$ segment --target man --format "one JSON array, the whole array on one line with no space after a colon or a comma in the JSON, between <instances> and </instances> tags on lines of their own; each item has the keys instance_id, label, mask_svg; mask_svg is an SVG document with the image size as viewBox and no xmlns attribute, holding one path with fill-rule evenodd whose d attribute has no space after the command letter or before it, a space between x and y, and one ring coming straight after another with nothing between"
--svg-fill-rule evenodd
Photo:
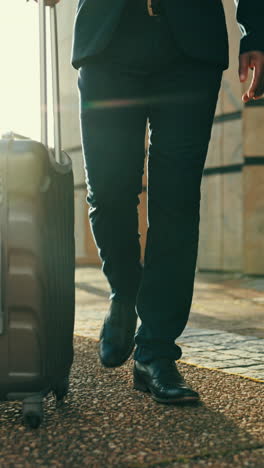
<instances>
[{"instance_id":1,"label":"man","mask_svg":"<svg viewBox=\"0 0 264 468\"><path fill-rule=\"evenodd\" d=\"M228 44L224 12L221 0L85 0L79 0L75 18L72 54L72 65L79 70L80 115L82 139L88 190L89 215L94 236L103 264L103 270L111 287L111 304L100 335L100 360L105 367L121 366L133 351L137 316L142 320L135 337L134 387L143 391L150 391L153 398L161 403L174 403L198 400L199 395L186 384L177 369L175 362L181 355L181 349L174 342L181 334L187 322L191 305L198 245L199 223L200 186L222 74L228 66ZM243 96L243 102L261 97L264 90L264 0L237 0L237 19L242 32L239 62L239 74L241 83L247 79L249 68L253 69L253 78L249 88ZM148 230L144 266L140 266L140 256L137 211L144 161L143 145L147 118L151 134L148 167ZM58 1L49 0L49 5Z\"/></svg>"}]
</instances>

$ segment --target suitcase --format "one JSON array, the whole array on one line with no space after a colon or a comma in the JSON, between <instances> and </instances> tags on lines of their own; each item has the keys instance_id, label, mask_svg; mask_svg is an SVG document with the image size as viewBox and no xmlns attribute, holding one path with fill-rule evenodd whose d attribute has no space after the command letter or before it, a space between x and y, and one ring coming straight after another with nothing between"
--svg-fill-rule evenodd
<instances>
[{"instance_id":1,"label":"suitcase","mask_svg":"<svg viewBox=\"0 0 264 468\"><path fill-rule=\"evenodd\" d=\"M10 133L3 136L0 142L0 268L1 276L0 303L0 400L23 400L23 419L25 424L31 427L38 427L43 419L43 399L49 392L53 392L57 399L57 404L61 403L68 392L70 371L73 360L73 341L75 294L74 281L75 259L74 226L74 190L72 166L69 156L61 150L59 101L56 8L49 6L51 18L51 47L53 79L53 103L55 146L54 151L48 147L47 137L46 60L45 11L44 0L40 0L39 13L40 22L41 74L41 143Z\"/></svg>"}]
</instances>

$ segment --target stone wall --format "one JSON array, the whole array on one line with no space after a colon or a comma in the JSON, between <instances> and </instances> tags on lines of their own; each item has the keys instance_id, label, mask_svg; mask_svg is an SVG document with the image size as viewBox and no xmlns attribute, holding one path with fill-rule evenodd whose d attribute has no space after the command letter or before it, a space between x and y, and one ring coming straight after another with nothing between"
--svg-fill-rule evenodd
<instances>
[{"instance_id":1,"label":"stone wall","mask_svg":"<svg viewBox=\"0 0 264 468\"><path fill-rule=\"evenodd\" d=\"M245 106L241 99L243 91L249 84L241 86L238 76L238 53L240 34L235 18L235 9L233 3L229 0L225 0L224 4L229 34L230 50L230 68L224 72L209 149L202 185L200 241L199 247L198 266L199 270L236 271L248 274L264 274L264 164L264 125L263 100L254 102Z\"/></svg>"}]
</instances>

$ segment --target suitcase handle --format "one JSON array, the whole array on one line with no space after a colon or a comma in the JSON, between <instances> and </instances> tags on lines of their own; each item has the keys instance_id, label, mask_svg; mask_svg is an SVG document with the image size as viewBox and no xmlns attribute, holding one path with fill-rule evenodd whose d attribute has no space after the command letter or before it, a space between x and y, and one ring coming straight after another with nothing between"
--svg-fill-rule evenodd
<instances>
[{"instance_id":1,"label":"suitcase handle","mask_svg":"<svg viewBox=\"0 0 264 468\"><path fill-rule=\"evenodd\" d=\"M54 118L54 136L55 158L56 162L63 164L63 157L61 149L61 131L60 108L59 76L58 45L56 6L50 7L50 26L52 77L53 116ZM41 142L48 148L48 131L47 108L47 58L46 35L46 11L45 0L39 0L39 32L40 54L40 92L41 114Z\"/></svg>"}]
</instances>

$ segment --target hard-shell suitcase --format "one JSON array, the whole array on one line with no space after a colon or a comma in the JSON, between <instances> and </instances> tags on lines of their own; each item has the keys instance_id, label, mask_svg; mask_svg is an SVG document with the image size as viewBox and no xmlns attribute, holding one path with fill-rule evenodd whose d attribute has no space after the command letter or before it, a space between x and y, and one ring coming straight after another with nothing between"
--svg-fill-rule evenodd
<instances>
[{"instance_id":1,"label":"hard-shell suitcase","mask_svg":"<svg viewBox=\"0 0 264 468\"><path fill-rule=\"evenodd\" d=\"M23 415L25 424L37 428L43 418L43 397L53 390L58 402L62 401L68 390L70 369L73 361L73 338L75 295L74 282L75 256L74 231L74 192L72 166L69 156L61 150L60 137L57 38L56 7L50 7L51 23L51 46L53 66L53 97L55 150L49 149L47 139L47 102L45 14L44 0L40 0L41 90L42 101L41 137L42 143L21 137L12 133L4 135L0 142L0 264L1 278L0 301L0 400L23 400Z\"/></svg>"}]
</instances>

